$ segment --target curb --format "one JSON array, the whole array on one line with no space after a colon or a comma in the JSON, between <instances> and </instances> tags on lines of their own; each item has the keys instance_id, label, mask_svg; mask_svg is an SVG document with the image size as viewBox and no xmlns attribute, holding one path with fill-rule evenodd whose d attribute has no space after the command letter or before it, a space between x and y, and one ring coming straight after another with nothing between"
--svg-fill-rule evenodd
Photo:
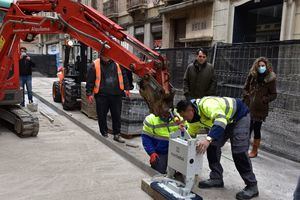
<instances>
[{"instance_id":1,"label":"curb","mask_svg":"<svg viewBox=\"0 0 300 200\"><path fill-rule=\"evenodd\" d=\"M67 113L63 111L39 95L33 92L33 96L35 97L40 101L52 109L59 114L62 115L74 123L88 133L93 137L111 149L131 163L143 171L147 174L152 177L155 175L159 174L159 173L143 162L139 160L133 155L123 150L122 148L111 141L102 137L102 136L84 124L80 121L67 114Z\"/></svg>"}]
</instances>

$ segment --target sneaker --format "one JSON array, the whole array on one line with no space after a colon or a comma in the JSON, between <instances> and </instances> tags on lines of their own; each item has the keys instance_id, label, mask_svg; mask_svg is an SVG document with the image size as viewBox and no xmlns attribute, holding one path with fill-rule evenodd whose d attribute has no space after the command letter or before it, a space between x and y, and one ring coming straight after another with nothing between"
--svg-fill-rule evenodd
<instances>
[{"instance_id":1,"label":"sneaker","mask_svg":"<svg viewBox=\"0 0 300 200\"><path fill-rule=\"evenodd\" d=\"M106 133L107 134L102 134L103 137L108 138L108 134Z\"/></svg>"},{"instance_id":2,"label":"sneaker","mask_svg":"<svg viewBox=\"0 0 300 200\"><path fill-rule=\"evenodd\" d=\"M121 135L114 135L113 141L114 140L120 143L125 143L125 141L119 136Z\"/></svg>"},{"instance_id":3,"label":"sneaker","mask_svg":"<svg viewBox=\"0 0 300 200\"><path fill-rule=\"evenodd\" d=\"M246 200L251 199L258 196L259 194L258 188L257 185L252 185L254 186L247 186L241 191L236 194L236 199L241 200Z\"/></svg>"},{"instance_id":4,"label":"sneaker","mask_svg":"<svg viewBox=\"0 0 300 200\"><path fill-rule=\"evenodd\" d=\"M33 100L29 100L29 104L32 104L33 102Z\"/></svg>"},{"instance_id":5,"label":"sneaker","mask_svg":"<svg viewBox=\"0 0 300 200\"><path fill-rule=\"evenodd\" d=\"M224 183L222 179L210 179L203 181L199 182L199 183L198 187L201 188L211 188L213 187L218 188L222 188L224 187Z\"/></svg>"}]
</instances>

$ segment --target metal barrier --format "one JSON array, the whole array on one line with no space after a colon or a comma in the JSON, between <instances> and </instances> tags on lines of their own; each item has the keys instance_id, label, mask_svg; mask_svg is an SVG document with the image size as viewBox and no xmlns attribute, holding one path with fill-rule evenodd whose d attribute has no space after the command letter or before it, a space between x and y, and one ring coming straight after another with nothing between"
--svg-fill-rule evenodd
<instances>
[{"instance_id":1,"label":"metal barrier","mask_svg":"<svg viewBox=\"0 0 300 200\"><path fill-rule=\"evenodd\" d=\"M217 43L214 47L208 48L209 56L209 61L214 64L215 71L218 83L217 92L217 96L225 96L238 98L241 97L244 83L251 67L255 59L262 56L267 57L270 61L274 70L277 75L277 86L278 96L276 100L270 104L270 109L269 116L264 124L264 130L265 134L263 134L264 142L263 146L269 150L288 158L299 161L300 147L300 139L299 135L300 129L300 40L294 41L274 42L254 43L232 44ZM182 98L183 79L184 73L189 63L193 62L196 57L195 53L198 48L177 48L173 49L160 49L159 52L167 57L169 61L171 80L172 85L182 93L177 96L175 102Z\"/></svg>"}]
</instances>

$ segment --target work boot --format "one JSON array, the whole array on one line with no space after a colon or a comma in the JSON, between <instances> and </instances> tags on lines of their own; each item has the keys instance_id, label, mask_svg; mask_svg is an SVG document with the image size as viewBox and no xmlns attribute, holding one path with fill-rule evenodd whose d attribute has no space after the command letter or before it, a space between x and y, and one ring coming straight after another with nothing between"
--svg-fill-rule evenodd
<instances>
[{"instance_id":1,"label":"work boot","mask_svg":"<svg viewBox=\"0 0 300 200\"><path fill-rule=\"evenodd\" d=\"M260 139L254 139L252 150L249 154L249 158L253 158L257 157L258 151L258 149L260 145Z\"/></svg>"},{"instance_id":2,"label":"work boot","mask_svg":"<svg viewBox=\"0 0 300 200\"><path fill-rule=\"evenodd\" d=\"M120 143L125 143L125 141L121 138L119 134L118 135L114 135L113 141L114 140Z\"/></svg>"},{"instance_id":3,"label":"work boot","mask_svg":"<svg viewBox=\"0 0 300 200\"><path fill-rule=\"evenodd\" d=\"M224 187L224 183L222 179L207 179L209 180L201 181L200 180L198 187L201 188L211 188L213 187L218 188L222 188Z\"/></svg>"},{"instance_id":4,"label":"work boot","mask_svg":"<svg viewBox=\"0 0 300 200\"><path fill-rule=\"evenodd\" d=\"M259 194L258 188L257 185L252 185L254 186L247 186L241 191L236 194L236 199L241 200L246 200L251 199L258 196Z\"/></svg>"}]
</instances>

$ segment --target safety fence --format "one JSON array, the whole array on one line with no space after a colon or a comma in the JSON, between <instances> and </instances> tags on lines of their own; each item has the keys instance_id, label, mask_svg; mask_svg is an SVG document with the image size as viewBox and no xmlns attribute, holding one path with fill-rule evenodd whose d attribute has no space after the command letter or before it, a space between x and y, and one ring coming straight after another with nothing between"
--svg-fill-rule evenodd
<instances>
[{"instance_id":1,"label":"safety fence","mask_svg":"<svg viewBox=\"0 0 300 200\"><path fill-rule=\"evenodd\" d=\"M266 130L272 134L265 134L265 139L270 141L265 143L265 147L271 150L290 158L300 161L299 155L300 151L300 139L299 135L300 129L300 40L294 41L273 42L255 43L229 44L219 43L212 47L207 48L209 62L213 63L218 84L217 91L217 96L225 96L238 98L241 97L244 83L251 67L256 58L263 56L268 58L272 65L273 69L277 76L277 89L278 95L276 100L271 103L269 117L264 125ZM159 52L167 57L169 61L171 80L172 85L182 94L184 72L189 64L195 60L197 48L179 48L175 49L160 49Z\"/></svg>"}]
</instances>

